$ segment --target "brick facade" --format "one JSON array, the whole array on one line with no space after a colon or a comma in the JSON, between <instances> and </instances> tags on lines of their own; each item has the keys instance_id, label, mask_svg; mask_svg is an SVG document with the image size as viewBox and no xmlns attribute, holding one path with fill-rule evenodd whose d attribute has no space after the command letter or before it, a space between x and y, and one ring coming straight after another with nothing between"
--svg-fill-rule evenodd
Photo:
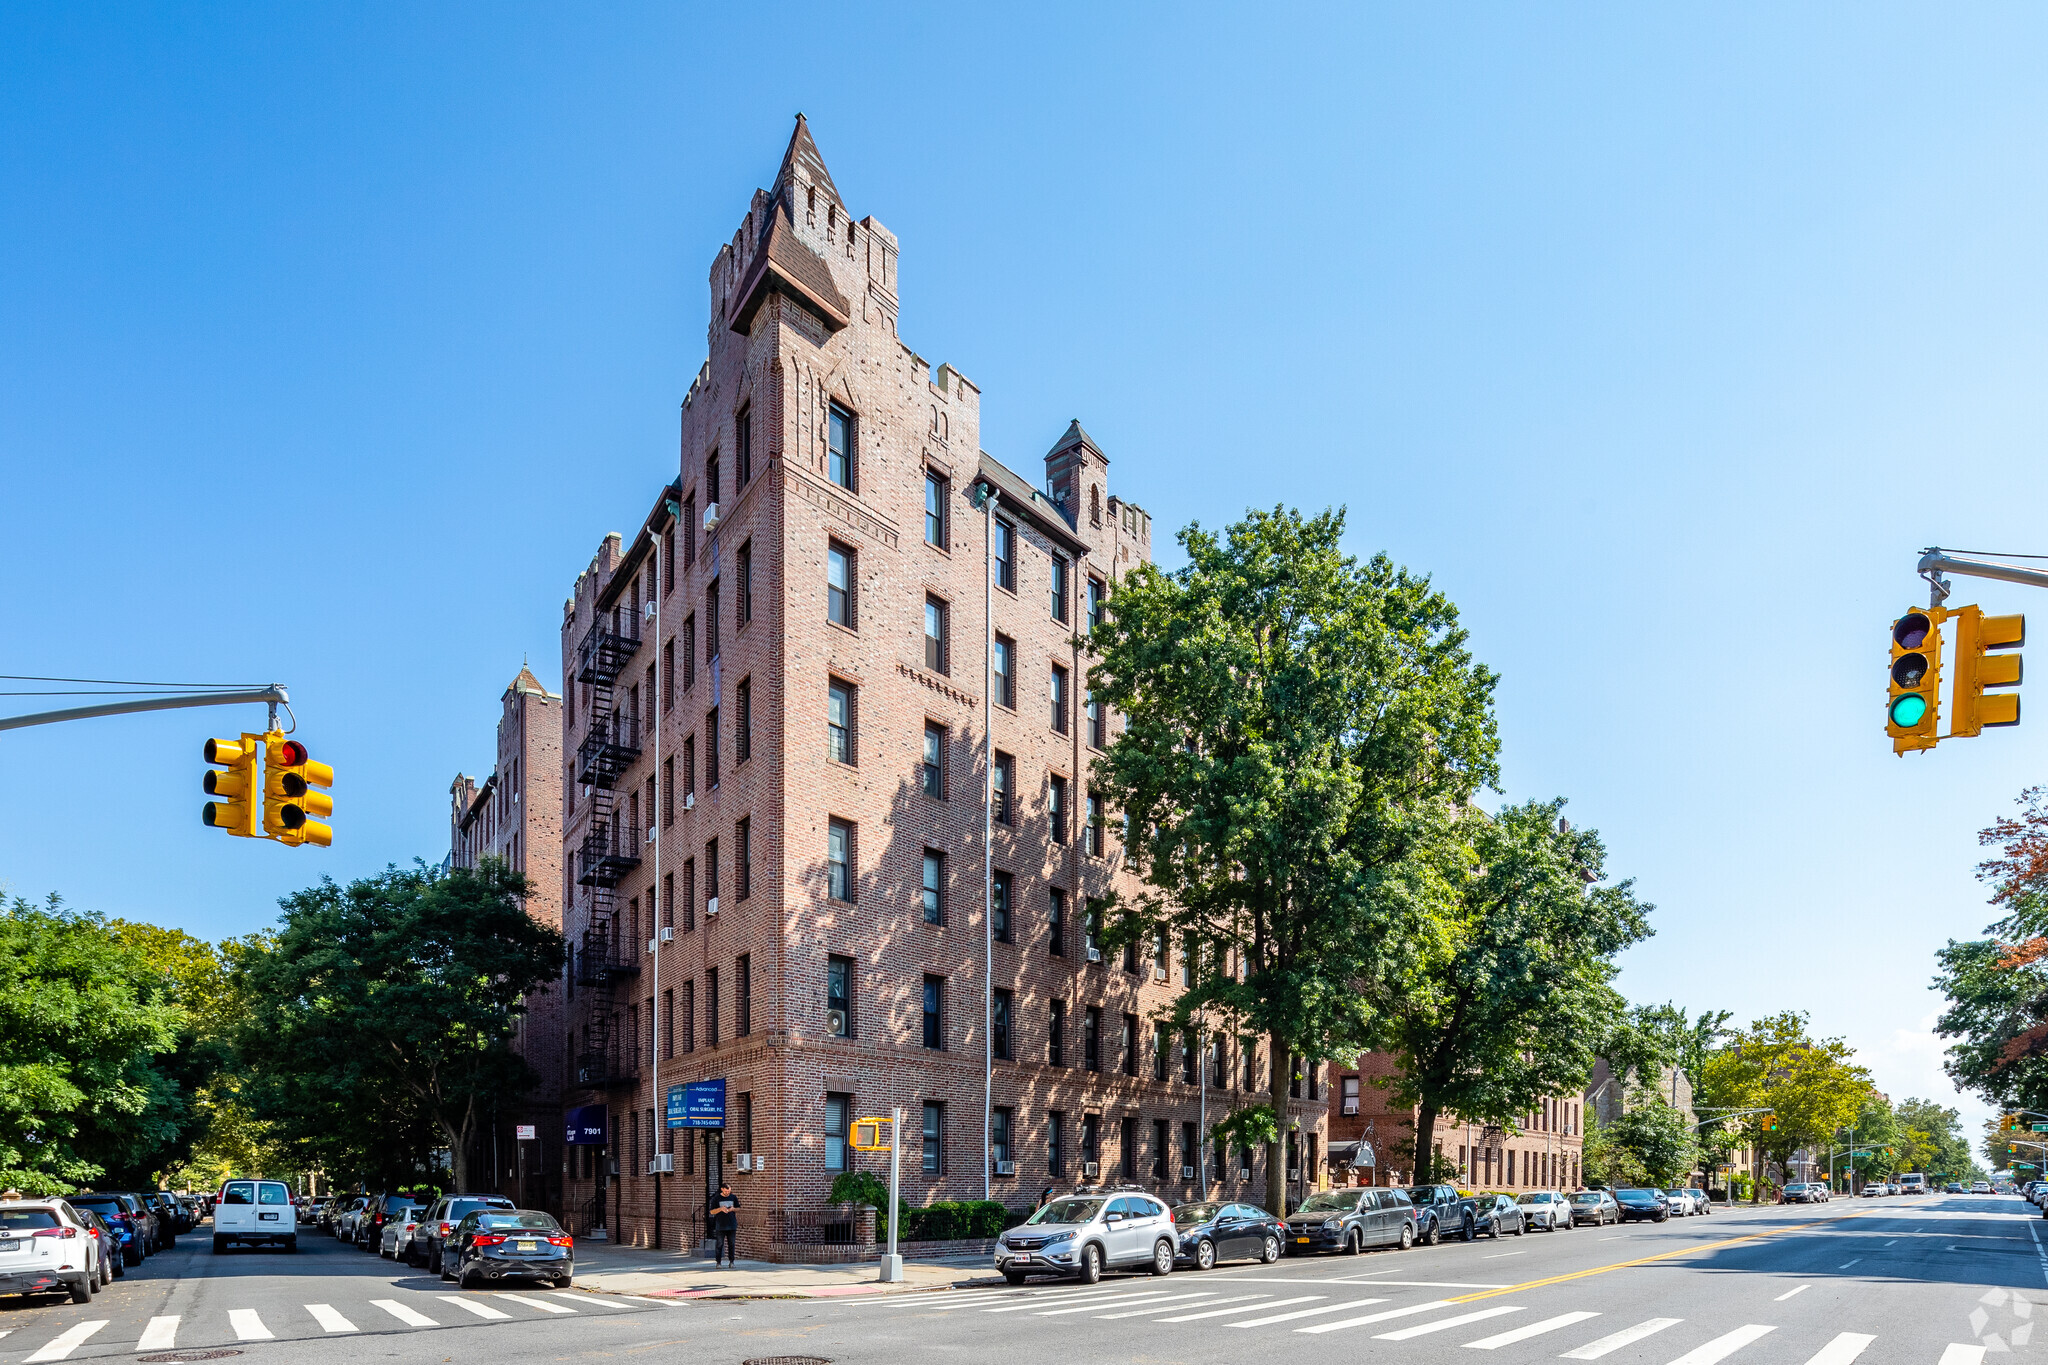
<instances>
[{"instance_id":1,"label":"brick facade","mask_svg":"<svg viewBox=\"0 0 2048 1365\"><path fill-rule=\"evenodd\" d=\"M1572 1095L1547 1099L1510 1127L1470 1123L1452 1114L1438 1117L1432 1146L1459 1169L1458 1182L1471 1186L1506 1190L1579 1188L1582 1182L1584 1096ZM1329 1139L1341 1152L1346 1143L1368 1142L1377 1164L1354 1164L1340 1174L1364 1184L1404 1185L1416 1182L1414 1154L1416 1110L1397 1106L1387 1085L1400 1072L1396 1058L1386 1052L1360 1055L1355 1067L1333 1076Z\"/></svg>"},{"instance_id":2,"label":"brick facade","mask_svg":"<svg viewBox=\"0 0 2048 1365\"><path fill-rule=\"evenodd\" d=\"M874 218L853 219L800 119L779 172L712 263L709 355L683 402L678 470L631 537L606 537L563 608L562 893L575 958L564 982L569 1103L606 1105L610 1147L575 1149L564 1161L564 1207L573 1228L636 1244L687 1245L699 1236L706 1187L723 1175L741 1195L741 1255L791 1261L843 1257L846 1214L825 1204L836 1167L887 1173L886 1157L840 1151L836 1120L905 1110L903 1190L912 1204L983 1196L985 1011L1008 1005L1008 1055L993 1062L988 1099L1008 1133L988 1195L1015 1208L1084 1177L1084 1160L1177 1200L1207 1192L1261 1198L1262 1159L1243 1177L1236 1154L1184 1179L1201 1127L1248 1101L1244 1057L1154 1056L1152 1024L1178 993L1178 944L1157 973L1150 953L1089 954L1088 901L1129 882L1113 828L1086 829L1089 762L1114 720L1092 723L1080 646L1091 597L1150 556L1150 517L1109 488L1108 458L1074 421L1034 479L980 451L978 387L948 365L933 367L898 339L898 241ZM728 1126L710 1140L660 1123L663 1091L688 1081L725 1079ZM1314 1181L1326 1109L1313 1082L1293 1109ZM984 841L985 747L992 738L1010 816ZM1006 561L984 610L988 526L975 490L992 490ZM1007 895L1007 922L987 945L984 851ZM991 628L1011 664L984 706ZM676 1173L647 1175L658 1146ZM929 855L938 906L925 903ZM927 988L939 1007L927 1035Z\"/></svg>"}]
</instances>

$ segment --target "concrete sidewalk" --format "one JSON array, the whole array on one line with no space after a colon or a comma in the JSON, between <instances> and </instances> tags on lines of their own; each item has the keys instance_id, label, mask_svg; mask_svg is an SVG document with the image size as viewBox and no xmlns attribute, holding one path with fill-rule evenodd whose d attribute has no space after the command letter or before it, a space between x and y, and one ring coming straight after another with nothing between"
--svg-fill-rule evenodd
<instances>
[{"instance_id":1,"label":"concrete sidewalk","mask_svg":"<svg viewBox=\"0 0 2048 1365\"><path fill-rule=\"evenodd\" d=\"M603 1293L666 1299L824 1298L927 1291L996 1280L988 1257L904 1261L904 1281L893 1284L877 1283L878 1266L873 1263L806 1265L751 1261L723 1267L688 1252L660 1251L578 1241L576 1287Z\"/></svg>"}]
</instances>

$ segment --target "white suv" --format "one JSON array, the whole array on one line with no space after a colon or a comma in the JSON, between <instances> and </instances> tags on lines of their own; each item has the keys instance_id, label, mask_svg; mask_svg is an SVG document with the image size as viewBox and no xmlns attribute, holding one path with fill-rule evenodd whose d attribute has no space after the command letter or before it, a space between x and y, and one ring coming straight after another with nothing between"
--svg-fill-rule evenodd
<instances>
[{"instance_id":1,"label":"white suv","mask_svg":"<svg viewBox=\"0 0 2048 1365\"><path fill-rule=\"evenodd\" d=\"M0 1202L0 1291L26 1294L67 1290L74 1304L88 1304L105 1277L98 1234L62 1199L43 1199Z\"/></svg>"},{"instance_id":2,"label":"white suv","mask_svg":"<svg viewBox=\"0 0 2048 1365\"><path fill-rule=\"evenodd\" d=\"M255 1179L234 1179L224 1182L214 1213L213 1250L217 1255L236 1242L248 1245L279 1244L289 1253L297 1250L297 1221L288 1186L278 1181Z\"/></svg>"},{"instance_id":3,"label":"white suv","mask_svg":"<svg viewBox=\"0 0 2048 1365\"><path fill-rule=\"evenodd\" d=\"M1162 1277L1173 1271L1178 1237L1169 1209L1160 1201L1142 1192L1084 1191L1051 1200L1021 1226L1008 1230L997 1241L994 1253L996 1267L1011 1284L1022 1283L1030 1274L1051 1274L1095 1284L1105 1268L1143 1267Z\"/></svg>"}]
</instances>

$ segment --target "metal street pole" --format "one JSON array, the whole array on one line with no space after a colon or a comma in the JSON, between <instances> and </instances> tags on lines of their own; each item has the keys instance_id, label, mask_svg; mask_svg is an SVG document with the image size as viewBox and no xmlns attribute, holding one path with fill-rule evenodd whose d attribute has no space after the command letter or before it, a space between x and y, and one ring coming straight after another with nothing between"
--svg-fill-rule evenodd
<instances>
[{"instance_id":1,"label":"metal street pole","mask_svg":"<svg viewBox=\"0 0 2048 1365\"><path fill-rule=\"evenodd\" d=\"M900 1154L901 1150L900 1129L904 1113L900 1106L891 1108L890 1172L887 1251L882 1260L877 1281L883 1283L897 1283L903 1280L902 1258L898 1253L898 1223L900 1208Z\"/></svg>"},{"instance_id":2,"label":"metal street pole","mask_svg":"<svg viewBox=\"0 0 2048 1365\"><path fill-rule=\"evenodd\" d=\"M209 691L79 707L0 718L0 730L5 730L75 720L149 711L266 701L272 706L289 704L284 685L273 684L262 688Z\"/></svg>"},{"instance_id":3,"label":"metal street pole","mask_svg":"<svg viewBox=\"0 0 2048 1365\"><path fill-rule=\"evenodd\" d=\"M995 511L1000 495L992 484L983 483L984 541L984 674L981 704L984 735L984 916L984 1052L982 1154L982 1201L991 1199L992 1076L993 1064L992 1013L993 977L993 938L992 909L993 865L993 752L991 692L992 686L993 616L993 532Z\"/></svg>"}]
</instances>

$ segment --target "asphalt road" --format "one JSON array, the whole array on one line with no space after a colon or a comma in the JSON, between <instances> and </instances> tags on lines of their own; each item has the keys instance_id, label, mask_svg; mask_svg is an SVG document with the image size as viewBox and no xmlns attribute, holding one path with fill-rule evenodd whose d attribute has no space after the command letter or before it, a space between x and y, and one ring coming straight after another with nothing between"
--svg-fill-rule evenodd
<instances>
[{"instance_id":1,"label":"asphalt road","mask_svg":"<svg viewBox=\"0 0 2048 1365\"><path fill-rule=\"evenodd\" d=\"M1369 1355L1408 1362L1601 1360L1620 1365L1959 1365L2032 1353L2033 1310L2048 1303L2048 1231L2029 1205L2012 1197L1922 1196L1720 1212L1706 1217L1343 1257L1289 1258L1272 1267L1235 1262L1208 1273L1111 1277L1095 1288L1037 1282L868 1299L656 1302L567 1291L464 1291L311 1235L301 1253L210 1254L204 1238L188 1238L85 1306L0 1300L0 1364L223 1348L277 1361L399 1361L681 1358L718 1365L776 1356L815 1356L845 1365L1026 1358L1075 1365L1096 1362L1346 1361Z\"/></svg>"}]
</instances>

